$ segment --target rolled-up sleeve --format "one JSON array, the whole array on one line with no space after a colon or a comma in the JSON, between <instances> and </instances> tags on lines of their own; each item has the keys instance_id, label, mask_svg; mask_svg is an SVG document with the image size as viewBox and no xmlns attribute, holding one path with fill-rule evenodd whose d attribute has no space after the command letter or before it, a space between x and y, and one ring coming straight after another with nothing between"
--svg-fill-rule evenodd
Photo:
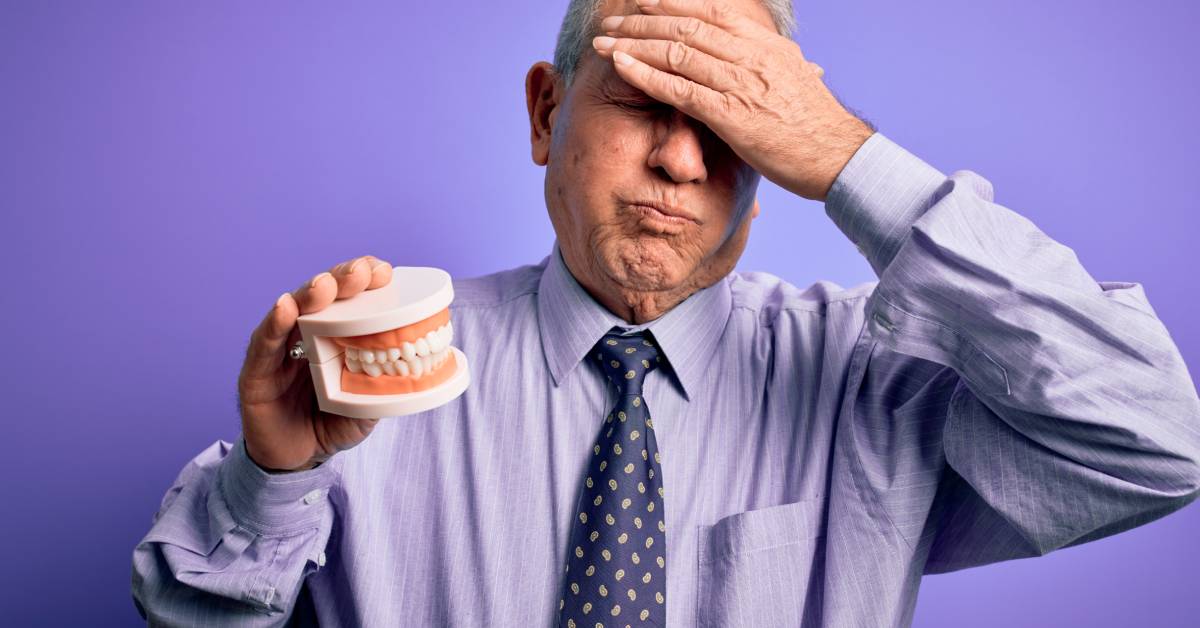
<instances>
[{"instance_id":1,"label":"rolled-up sleeve","mask_svg":"<svg viewBox=\"0 0 1200 628\"><path fill-rule=\"evenodd\" d=\"M861 343L954 370L948 385L924 388L945 403L905 398L906 407L938 412L939 457L930 457L930 468L941 465L926 519L910 538L928 543L927 574L1014 558L1033 556L1123 531L1178 510L1200 495L1200 398L1180 353L1138 282L1093 280L1071 249L1053 240L1022 215L993 202L992 184L974 172L962 171L946 176L878 133L859 150L832 187L825 211L866 257L880 278L866 305ZM852 386L861 395L879 395L882 391Z\"/></svg>"},{"instance_id":2,"label":"rolled-up sleeve","mask_svg":"<svg viewBox=\"0 0 1200 628\"><path fill-rule=\"evenodd\" d=\"M332 528L334 512L328 500L337 474L329 463L309 471L272 475L259 468L247 455L241 437L233 445L219 440L188 463L168 490L148 532L133 552L132 593L137 609L151 625L282 625L287 621L305 577L325 564L324 550Z\"/></svg>"}]
</instances>

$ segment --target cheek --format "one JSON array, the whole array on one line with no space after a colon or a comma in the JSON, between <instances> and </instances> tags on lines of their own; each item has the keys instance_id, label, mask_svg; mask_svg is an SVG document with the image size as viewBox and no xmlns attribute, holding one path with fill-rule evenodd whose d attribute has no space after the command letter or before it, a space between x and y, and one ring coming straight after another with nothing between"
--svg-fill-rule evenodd
<instances>
[{"instance_id":1,"label":"cheek","mask_svg":"<svg viewBox=\"0 0 1200 628\"><path fill-rule=\"evenodd\" d=\"M574 138L572 142L565 143L561 162L563 169L562 184L568 187L566 193L579 201L579 210L607 214L612 211L614 199L623 194L629 194L644 187L645 153L641 147L639 139L625 130L608 125L603 131Z\"/></svg>"},{"instance_id":2,"label":"cheek","mask_svg":"<svg viewBox=\"0 0 1200 628\"><path fill-rule=\"evenodd\" d=\"M632 162L644 161L653 133L652 125L645 121L617 115L595 115L584 125L576 125L572 130L571 136L564 147L573 155L570 157L572 165L585 166L589 168L596 168L611 164L621 166L621 170L628 171Z\"/></svg>"}]
</instances>

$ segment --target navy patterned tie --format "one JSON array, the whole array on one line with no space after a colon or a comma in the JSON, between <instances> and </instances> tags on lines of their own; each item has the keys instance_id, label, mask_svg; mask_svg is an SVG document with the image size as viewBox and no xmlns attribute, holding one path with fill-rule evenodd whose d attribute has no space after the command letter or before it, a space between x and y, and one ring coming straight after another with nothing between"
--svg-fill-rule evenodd
<instances>
[{"instance_id":1,"label":"navy patterned tie","mask_svg":"<svg viewBox=\"0 0 1200 628\"><path fill-rule=\"evenodd\" d=\"M657 449L652 420L641 394L645 375L660 364L657 347L644 332L622 337L615 327L599 341L588 357L599 362L608 378L617 388L618 399L611 413L605 417L592 448L573 523L559 613L559 625L569 627L665 625L666 544L660 455Z\"/></svg>"}]
</instances>

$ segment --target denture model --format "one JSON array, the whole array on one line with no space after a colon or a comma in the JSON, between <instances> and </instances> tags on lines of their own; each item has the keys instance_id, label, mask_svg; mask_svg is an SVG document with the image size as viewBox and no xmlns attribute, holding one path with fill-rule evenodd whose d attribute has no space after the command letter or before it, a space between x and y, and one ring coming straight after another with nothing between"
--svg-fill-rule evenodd
<instances>
[{"instance_id":1,"label":"denture model","mask_svg":"<svg viewBox=\"0 0 1200 628\"><path fill-rule=\"evenodd\" d=\"M451 276L441 269L426 267L394 267L391 282L383 287L364 291L348 299L337 300L321 311L298 317L305 358L309 360L314 387L321 410L354 418L369 419L418 413L450 402L467 389L470 379L467 357L452 344L453 334L449 307L453 297Z\"/></svg>"}]
</instances>

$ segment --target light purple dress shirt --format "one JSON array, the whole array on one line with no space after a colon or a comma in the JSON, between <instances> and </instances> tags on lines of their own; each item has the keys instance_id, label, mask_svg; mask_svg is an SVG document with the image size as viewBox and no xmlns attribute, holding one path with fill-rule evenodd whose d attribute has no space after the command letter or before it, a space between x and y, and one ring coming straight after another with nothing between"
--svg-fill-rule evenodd
<instances>
[{"instance_id":1,"label":"light purple dress shirt","mask_svg":"<svg viewBox=\"0 0 1200 628\"><path fill-rule=\"evenodd\" d=\"M921 576L1048 552L1126 530L1182 508L1200 493L1200 402L1180 354L1137 283L1095 281L1067 249L1018 214L993 202L990 183L972 172L942 173L876 133L841 172L825 205L829 216L866 256L880 280L846 289L822 280L802 290L764 272L733 272L646 325L627 326L583 292L554 249L541 263L456 282L452 315L457 344L471 359L473 383L458 400L419 415L385 418L365 443L308 472L268 475L246 457L243 442L216 441L183 468L133 556L133 598L154 625L363 626L550 626L556 619L579 487L593 440L616 394L584 355L611 326L651 329L669 366L648 373L643 394L655 421L665 489L666 613L669 626L905 626L911 622ZM637 625L637 603L624 614L595 618L605 626Z\"/></svg>"}]
</instances>

